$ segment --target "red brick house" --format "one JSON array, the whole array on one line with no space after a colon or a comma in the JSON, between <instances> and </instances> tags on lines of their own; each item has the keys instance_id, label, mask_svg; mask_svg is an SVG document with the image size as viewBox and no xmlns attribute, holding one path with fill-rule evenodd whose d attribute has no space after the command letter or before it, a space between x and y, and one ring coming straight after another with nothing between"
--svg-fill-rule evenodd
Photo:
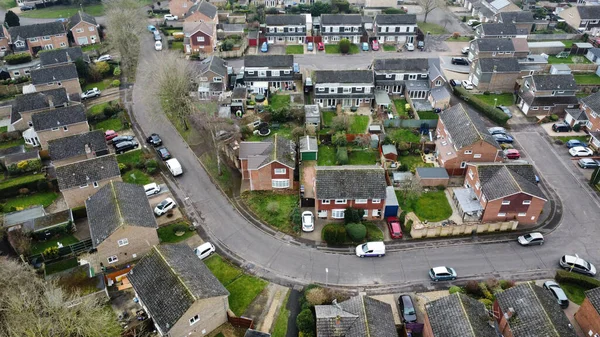
<instances>
[{"instance_id":1,"label":"red brick house","mask_svg":"<svg viewBox=\"0 0 600 337\"><path fill-rule=\"evenodd\" d=\"M425 305L425 311L423 333L423 337L499 337L496 333L493 325L490 325L490 316L482 303L464 294L459 293L455 293L430 302Z\"/></svg>"},{"instance_id":2,"label":"red brick house","mask_svg":"<svg viewBox=\"0 0 600 337\"><path fill-rule=\"evenodd\" d=\"M295 144L289 140L275 135L271 140L260 142L240 142L239 149L240 172L242 173L242 185L247 184L248 190L269 190L292 189L293 185L296 160L296 155Z\"/></svg>"},{"instance_id":3,"label":"red brick house","mask_svg":"<svg viewBox=\"0 0 600 337\"><path fill-rule=\"evenodd\" d=\"M371 220L382 219L384 212L387 186L384 169L376 166L347 165L343 166L328 166L316 167L315 196L316 201L315 206L315 211L319 218L336 219L344 219L345 209L349 207L362 209L365 211L364 218Z\"/></svg>"},{"instance_id":4,"label":"red brick house","mask_svg":"<svg viewBox=\"0 0 600 337\"><path fill-rule=\"evenodd\" d=\"M467 167L467 172L464 182L464 186L473 190L483 210L481 222L498 222L516 220L521 224L536 224L540 214L547 200L536 182L536 176L532 165L491 163L469 163Z\"/></svg>"},{"instance_id":5,"label":"red brick house","mask_svg":"<svg viewBox=\"0 0 600 337\"><path fill-rule=\"evenodd\" d=\"M467 163L476 162L501 162L503 157L499 154L501 150L500 146L488 131L480 117L470 110L464 108L462 104L457 104L441 112L436 131L436 157L440 166L446 168L450 176L460 176L465 174Z\"/></svg>"},{"instance_id":6,"label":"red brick house","mask_svg":"<svg viewBox=\"0 0 600 337\"><path fill-rule=\"evenodd\" d=\"M217 7L205 0L201 0L189 8L189 10L185 13L184 18L185 23L193 22L203 22L215 24L219 23L217 12Z\"/></svg>"},{"instance_id":7,"label":"red brick house","mask_svg":"<svg viewBox=\"0 0 600 337\"><path fill-rule=\"evenodd\" d=\"M585 291L585 298L579 309L574 315L574 316L582 331L589 336L596 336L600 335L600 287Z\"/></svg>"},{"instance_id":8,"label":"red brick house","mask_svg":"<svg viewBox=\"0 0 600 337\"><path fill-rule=\"evenodd\" d=\"M183 18L190 8L193 7L194 3L193 1L187 0L173 0L169 1L169 8L170 14L177 16L179 18Z\"/></svg>"},{"instance_id":9,"label":"red brick house","mask_svg":"<svg viewBox=\"0 0 600 337\"><path fill-rule=\"evenodd\" d=\"M217 35L216 24L212 24L203 22L193 22L189 23L187 22L183 24L184 40L184 50L186 54L199 53L212 53L216 47L217 39Z\"/></svg>"},{"instance_id":10,"label":"red brick house","mask_svg":"<svg viewBox=\"0 0 600 337\"><path fill-rule=\"evenodd\" d=\"M8 28L9 43L14 53L25 52L35 55L41 50L48 50L58 48L63 48L69 46L66 29L61 22L55 21L54 22L50 22L12 27Z\"/></svg>"},{"instance_id":11,"label":"red brick house","mask_svg":"<svg viewBox=\"0 0 600 337\"><path fill-rule=\"evenodd\" d=\"M98 25L94 16L87 14L82 11L77 11L79 12L72 16L69 21L68 28L71 32L73 36L74 42L77 45L86 45L91 44L100 43L100 37L98 31Z\"/></svg>"}]
</instances>

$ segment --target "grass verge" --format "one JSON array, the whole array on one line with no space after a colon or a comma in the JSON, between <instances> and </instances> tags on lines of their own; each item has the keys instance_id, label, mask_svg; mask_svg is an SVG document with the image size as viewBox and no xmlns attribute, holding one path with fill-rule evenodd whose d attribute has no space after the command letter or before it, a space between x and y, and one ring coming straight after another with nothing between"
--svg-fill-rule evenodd
<instances>
[{"instance_id":1,"label":"grass verge","mask_svg":"<svg viewBox=\"0 0 600 337\"><path fill-rule=\"evenodd\" d=\"M452 210L444 191L432 191L424 193L416 200L406 200L403 196L401 191L396 191L397 196L400 204L400 208L404 211L410 212L411 211L415 213L419 219L423 221L426 220L430 222L438 222L449 218L452 214Z\"/></svg>"},{"instance_id":2,"label":"grass verge","mask_svg":"<svg viewBox=\"0 0 600 337\"><path fill-rule=\"evenodd\" d=\"M588 135L584 136L564 136L552 137L556 140L560 140L564 143L568 142L570 140L574 140L572 139L578 140L582 142L588 143L590 136L586 136Z\"/></svg>"},{"instance_id":3,"label":"grass verge","mask_svg":"<svg viewBox=\"0 0 600 337\"><path fill-rule=\"evenodd\" d=\"M388 45L384 44L383 46L383 50L387 52L395 52L396 50L396 46L394 45Z\"/></svg>"},{"instance_id":4,"label":"grass verge","mask_svg":"<svg viewBox=\"0 0 600 337\"><path fill-rule=\"evenodd\" d=\"M219 176L217 162L215 157L208 152L206 152L199 158L204 165L207 171L227 195L231 195L234 186L232 174L228 166L223 162L221 164L221 170L222 174Z\"/></svg>"},{"instance_id":5,"label":"grass verge","mask_svg":"<svg viewBox=\"0 0 600 337\"><path fill-rule=\"evenodd\" d=\"M367 241L383 241L384 239L384 234L382 230L379 227L372 223L365 223L365 226L367 230L367 235L366 237Z\"/></svg>"},{"instance_id":6,"label":"grass verge","mask_svg":"<svg viewBox=\"0 0 600 337\"><path fill-rule=\"evenodd\" d=\"M341 54L339 47L337 44L327 44L329 45L325 45L325 52L328 54ZM355 54L359 53L359 49L358 45L354 44L351 44L350 47L348 54Z\"/></svg>"},{"instance_id":7,"label":"grass verge","mask_svg":"<svg viewBox=\"0 0 600 337\"><path fill-rule=\"evenodd\" d=\"M158 228L157 232L161 243L175 243L186 240L191 237L195 234L195 230L186 230L183 235L179 236L175 235L175 228L182 225L189 229L189 223L184 221L180 221L182 222L178 222L162 227Z\"/></svg>"},{"instance_id":8,"label":"grass verge","mask_svg":"<svg viewBox=\"0 0 600 337\"><path fill-rule=\"evenodd\" d=\"M294 194L284 194L274 193L270 191L247 191L242 194L242 199L246 204L261 220L283 232L289 233L293 233L293 225L290 216L293 210L298 204L298 196Z\"/></svg>"},{"instance_id":9,"label":"grass verge","mask_svg":"<svg viewBox=\"0 0 600 337\"><path fill-rule=\"evenodd\" d=\"M31 251L31 255L41 254L46 248L51 247L57 246L58 241L65 247L72 244L79 242L79 240L72 235L67 235L65 236L60 236L60 237L45 241L36 241L32 242Z\"/></svg>"},{"instance_id":10,"label":"grass verge","mask_svg":"<svg viewBox=\"0 0 600 337\"><path fill-rule=\"evenodd\" d=\"M304 46L302 45L290 45L286 46L286 53L287 55L296 54L304 54Z\"/></svg>"},{"instance_id":11,"label":"grass verge","mask_svg":"<svg viewBox=\"0 0 600 337\"><path fill-rule=\"evenodd\" d=\"M514 104L514 101L513 94L507 93L503 93L505 94L474 95L482 101L489 105L494 106L494 104L496 104L495 106L503 105L504 106L510 106Z\"/></svg>"},{"instance_id":12,"label":"grass verge","mask_svg":"<svg viewBox=\"0 0 600 337\"><path fill-rule=\"evenodd\" d=\"M439 25L432 23L430 23L418 22L417 25L425 35L428 31L429 32L433 35L439 35L446 34L448 33L446 29Z\"/></svg>"},{"instance_id":13,"label":"grass verge","mask_svg":"<svg viewBox=\"0 0 600 337\"><path fill-rule=\"evenodd\" d=\"M81 8L78 6L54 6L45 8L28 11L21 13L19 16L27 18L48 19L59 18L69 18L75 14ZM95 4L93 5L88 5L83 7L84 12L93 16L102 16L104 13L104 4Z\"/></svg>"},{"instance_id":14,"label":"grass verge","mask_svg":"<svg viewBox=\"0 0 600 337\"><path fill-rule=\"evenodd\" d=\"M10 210L13 206L16 210L20 210L36 205L42 205L44 208L50 205L58 198L58 194L54 192L39 192L33 194L20 196L13 198L7 200L4 204L3 210Z\"/></svg>"},{"instance_id":15,"label":"grass verge","mask_svg":"<svg viewBox=\"0 0 600 337\"><path fill-rule=\"evenodd\" d=\"M287 308L287 304L289 299L290 292L288 292L285 299L282 304L274 326L272 330L271 337L286 337L290 312Z\"/></svg>"}]
</instances>

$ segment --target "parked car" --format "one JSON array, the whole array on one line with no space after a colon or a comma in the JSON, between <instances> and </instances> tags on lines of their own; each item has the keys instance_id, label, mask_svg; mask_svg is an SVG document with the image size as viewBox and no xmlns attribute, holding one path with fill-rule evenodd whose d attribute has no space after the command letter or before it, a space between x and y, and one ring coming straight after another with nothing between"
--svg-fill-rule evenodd
<instances>
[{"instance_id":1,"label":"parked car","mask_svg":"<svg viewBox=\"0 0 600 337\"><path fill-rule=\"evenodd\" d=\"M470 47L464 47L461 49L461 53L464 55L468 55L470 50Z\"/></svg>"},{"instance_id":2,"label":"parked car","mask_svg":"<svg viewBox=\"0 0 600 337\"><path fill-rule=\"evenodd\" d=\"M529 233L522 236L519 236L517 240L519 244L520 244L524 246L539 245L543 245L544 243L544 238L542 234L538 232L532 232L534 233Z\"/></svg>"},{"instance_id":3,"label":"parked car","mask_svg":"<svg viewBox=\"0 0 600 337\"><path fill-rule=\"evenodd\" d=\"M580 146L581 147L588 147L588 144L579 140L575 139L572 139L566 142L566 144L567 148L571 148Z\"/></svg>"},{"instance_id":4,"label":"parked car","mask_svg":"<svg viewBox=\"0 0 600 337\"><path fill-rule=\"evenodd\" d=\"M574 256L570 255L563 255L559 261L559 264L563 269L583 274L590 276L596 276L596 268L590 263L581 258L577 255Z\"/></svg>"},{"instance_id":5,"label":"parked car","mask_svg":"<svg viewBox=\"0 0 600 337\"><path fill-rule=\"evenodd\" d=\"M156 148L156 150L160 158L164 161L165 161L172 158L171 154L170 153L166 147L158 147L160 148Z\"/></svg>"},{"instance_id":6,"label":"parked car","mask_svg":"<svg viewBox=\"0 0 600 337\"><path fill-rule=\"evenodd\" d=\"M153 133L148 137L146 138L146 142L156 147L162 145L162 140L158 134L154 133Z\"/></svg>"},{"instance_id":7,"label":"parked car","mask_svg":"<svg viewBox=\"0 0 600 337\"><path fill-rule=\"evenodd\" d=\"M506 158L511 159L519 159L520 157L520 152L516 149L506 149L508 150L504 150L504 155L505 153Z\"/></svg>"},{"instance_id":8,"label":"parked car","mask_svg":"<svg viewBox=\"0 0 600 337\"><path fill-rule=\"evenodd\" d=\"M377 40L376 39L372 41L371 46L372 50L374 51L378 51L380 47L379 48L379 44Z\"/></svg>"},{"instance_id":9,"label":"parked car","mask_svg":"<svg viewBox=\"0 0 600 337\"><path fill-rule=\"evenodd\" d=\"M309 42L307 46L307 50L309 51L313 51L314 50L314 46L313 42Z\"/></svg>"},{"instance_id":10,"label":"parked car","mask_svg":"<svg viewBox=\"0 0 600 337\"><path fill-rule=\"evenodd\" d=\"M154 209L154 211L155 215L160 216L166 213L170 210L174 208L175 208L176 204L172 198L166 198L158 204L157 205Z\"/></svg>"},{"instance_id":11,"label":"parked car","mask_svg":"<svg viewBox=\"0 0 600 337\"><path fill-rule=\"evenodd\" d=\"M107 130L105 133L105 139L106 141L110 141L119 135L118 134L118 133L113 130Z\"/></svg>"},{"instance_id":12,"label":"parked car","mask_svg":"<svg viewBox=\"0 0 600 337\"><path fill-rule=\"evenodd\" d=\"M554 281L550 280L545 282L544 281L543 288L550 291L557 301L561 308L566 309L569 305L569 301L565 293L558 283Z\"/></svg>"},{"instance_id":13,"label":"parked car","mask_svg":"<svg viewBox=\"0 0 600 337\"><path fill-rule=\"evenodd\" d=\"M467 24L468 26L472 26L478 24L479 22L478 20L474 19L469 19L467 22Z\"/></svg>"},{"instance_id":14,"label":"parked car","mask_svg":"<svg viewBox=\"0 0 600 337\"><path fill-rule=\"evenodd\" d=\"M600 161L598 160L593 159L589 158L583 158L578 161L578 165L582 168L587 169L587 168L591 168L595 169L595 168L600 166Z\"/></svg>"},{"instance_id":15,"label":"parked car","mask_svg":"<svg viewBox=\"0 0 600 337\"><path fill-rule=\"evenodd\" d=\"M314 217L313 213L309 211L306 211L302 213L302 230L305 232L310 232L314 231Z\"/></svg>"},{"instance_id":16,"label":"parked car","mask_svg":"<svg viewBox=\"0 0 600 337\"><path fill-rule=\"evenodd\" d=\"M113 145L117 145L119 143L127 141L133 141L134 139L134 137L132 136L119 136L112 139L112 143Z\"/></svg>"},{"instance_id":17,"label":"parked car","mask_svg":"<svg viewBox=\"0 0 600 337\"><path fill-rule=\"evenodd\" d=\"M454 65L459 65L468 66L469 64L469 63L465 58L459 57L454 57L451 59L451 63Z\"/></svg>"},{"instance_id":18,"label":"parked car","mask_svg":"<svg viewBox=\"0 0 600 337\"><path fill-rule=\"evenodd\" d=\"M325 49L324 46L323 42L318 42L317 46L317 50L319 51L323 51Z\"/></svg>"},{"instance_id":19,"label":"parked car","mask_svg":"<svg viewBox=\"0 0 600 337\"><path fill-rule=\"evenodd\" d=\"M121 142L115 145L115 152L118 154L120 154L133 149L137 148L140 145L135 141L123 141L125 142Z\"/></svg>"},{"instance_id":20,"label":"parked car","mask_svg":"<svg viewBox=\"0 0 600 337\"><path fill-rule=\"evenodd\" d=\"M507 134L495 134L493 135L492 135L496 141L500 144L510 144L514 142L514 141L513 137Z\"/></svg>"},{"instance_id":21,"label":"parked car","mask_svg":"<svg viewBox=\"0 0 600 337\"><path fill-rule=\"evenodd\" d=\"M176 158L172 158L170 159L165 161L165 164L171 173L174 177L183 174L182 166Z\"/></svg>"},{"instance_id":22,"label":"parked car","mask_svg":"<svg viewBox=\"0 0 600 337\"><path fill-rule=\"evenodd\" d=\"M474 89L474 87L472 83L468 80L462 80L461 83L464 88L468 90L470 90Z\"/></svg>"},{"instance_id":23,"label":"parked car","mask_svg":"<svg viewBox=\"0 0 600 337\"><path fill-rule=\"evenodd\" d=\"M169 21L174 21L178 20L178 16L177 16L170 14L165 14L164 16L164 20Z\"/></svg>"},{"instance_id":24,"label":"parked car","mask_svg":"<svg viewBox=\"0 0 600 337\"><path fill-rule=\"evenodd\" d=\"M560 122L552 125L552 130L556 132L567 132L571 131L571 126L568 124L564 122Z\"/></svg>"},{"instance_id":25,"label":"parked car","mask_svg":"<svg viewBox=\"0 0 600 337\"><path fill-rule=\"evenodd\" d=\"M157 41L161 41L162 39L162 37L159 31L158 30L153 32L154 36L154 40Z\"/></svg>"},{"instance_id":26,"label":"parked car","mask_svg":"<svg viewBox=\"0 0 600 337\"><path fill-rule=\"evenodd\" d=\"M585 157L593 155L594 151L587 147L585 147L577 146L570 149L569 150L569 154L574 157Z\"/></svg>"},{"instance_id":27,"label":"parked car","mask_svg":"<svg viewBox=\"0 0 600 337\"><path fill-rule=\"evenodd\" d=\"M159 193L161 189L160 187L161 186L156 183L151 183L143 186L146 194L148 196L152 195L157 194Z\"/></svg>"},{"instance_id":28,"label":"parked car","mask_svg":"<svg viewBox=\"0 0 600 337\"><path fill-rule=\"evenodd\" d=\"M417 322L417 318L415 308L412 300L410 295L406 294L402 295L398 298L398 304L401 315L402 321L405 323L412 323Z\"/></svg>"},{"instance_id":29,"label":"parked car","mask_svg":"<svg viewBox=\"0 0 600 337\"><path fill-rule=\"evenodd\" d=\"M511 112L507 107L503 106L497 106L497 110L498 109L508 116L510 118L512 118L513 117Z\"/></svg>"},{"instance_id":30,"label":"parked car","mask_svg":"<svg viewBox=\"0 0 600 337\"><path fill-rule=\"evenodd\" d=\"M161 51L163 47L161 41L155 41L155 43L154 47L156 51Z\"/></svg>"},{"instance_id":31,"label":"parked car","mask_svg":"<svg viewBox=\"0 0 600 337\"><path fill-rule=\"evenodd\" d=\"M298 63L293 63L293 70L295 74L300 73L300 68Z\"/></svg>"},{"instance_id":32,"label":"parked car","mask_svg":"<svg viewBox=\"0 0 600 337\"><path fill-rule=\"evenodd\" d=\"M490 127L489 129L488 127L488 131L491 135L498 134L506 134L506 129L502 127Z\"/></svg>"},{"instance_id":33,"label":"parked car","mask_svg":"<svg viewBox=\"0 0 600 337\"><path fill-rule=\"evenodd\" d=\"M213 254L216 250L214 245L209 242L207 242L199 246L194 249L194 254L195 252L196 256L202 260L208 257Z\"/></svg>"},{"instance_id":34,"label":"parked car","mask_svg":"<svg viewBox=\"0 0 600 337\"><path fill-rule=\"evenodd\" d=\"M385 245L381 240L376 242L368 242L364 244L358 245L355 250L358 257L370 257L374 256L381 257L385 255Z\"/></svg>"},{"instance_id":35,"label":"parked car","mask_svg":"<svg viewBox=\"0 0 600 337\"><path fill-rule=\"evenodd\" d=\"M362 45L362 51L369 51L369 46L367 42L363 42Z\"/></svg>"},{"instance_id":36,"label":"parked car","mask_svg":"<svg viewBox=\"0 0 600 337\"><path fill-rule=\"evenodd\" d=\"M268 44L267 42L263 42L263 45L262 43L260 51L264 53L266 53L268 50Z\"/></svg>"},{"instance_id":37,"label":"parked car","mask_svg":"<svg viewBox=\"0 0 600 337\"><path fill-rule=\"evenodd\" d=\"M88 90L84 92L80 95L81 99L84 100L90 98L98 97L101 95L101 91L97 88L95 87L92 89Z\"/></svg>"},{"instance_id":38,"label":"parked car","mask_svg":"<svg viewBox=\"0 0 600 337\"><path fill-rule=\"evenodd\" d=\"M21 5L20 8L21 11L26 11L33 10L36 8L33 6L25 5Z\"/></svg>"},{"instance_id":39,"label":"parked car","mask_svg":"<svg viewBox=\"0 0 600 337\"><path fill-rule=\"evenodd\" d=\"M148 25L147 27L148 31L152 33L157 30L155 26L152 25Z\"/></svg>"},{"instance_id":40,"label":"parked car","mask_svg":"<svg viewBox=\"0 0 600 337\"><path fill-rule=\"evenodd\" d=\"M414 51L415 48L413 43L406 43L405 45L407 50L410 51Z\"/></svg>"},{"instance_id":41,"label":"parked car","mask_svg":"<svg viewBox=\"0 0 600 337\"><path fill-rule=\"evenodd\" d=\"M451 85L454 86L461 86L461 84L460 80L455 79L451 79L450 82Z\"/></svg>"},{"instance_id":42,"label":"parked car","mask_svg":"<svg viewBox=\"0 0 600 337\"><path fill-rule=\"evenodd\" d=\"M400 239L404 236L403 235L401 228L399 219L396 217L389 217L386 219L387 223L389 232L392 239Z\"/></svg>"},{"instance_id":43,"label":"parked car","mask_svg":"<svg viewBox=\"0 0 600 337\"><path fill-rule=\"evenodd\" d=\"M104 55L103 55L97 58L95 62L102 62L111 61L112 59L111 55L107 54L106 54Z\"/></svg>"},{"instance_id":44,"label":"parked car","mask_svg":"<svg viewBox=\"0 0 600 337\"><path fill-rule=\"evenodd\" d=\"M434 281L455 280L457 276L456 272L453 268L442 266L438 267L435 267L430 269L429 274L430 278Z\"/></svg>"},{"instance_id":45,"label":"parked car","mask_svg":"<svg viewBox=\"0 0 600 337\"><path fill-rule=\"evenodd\" d=\"M417 41L417 48L421 50L425 49L424 48L424 41L420 40L421 41Z\"/></svg>"}]
</instances>

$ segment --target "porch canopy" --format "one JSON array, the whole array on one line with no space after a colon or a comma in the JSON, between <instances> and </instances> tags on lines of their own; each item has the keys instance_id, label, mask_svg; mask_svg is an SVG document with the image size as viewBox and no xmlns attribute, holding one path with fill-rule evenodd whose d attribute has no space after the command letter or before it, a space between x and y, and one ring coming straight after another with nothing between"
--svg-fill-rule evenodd
<instances>
[{"instance_id":1,"label":"porch canopy","mask_svg":"<svg viewBox=\"0 0 600 337\"><path fill-rule=\"evenodd\" d=\"M386 108L390 106L391 102L387 92L382 90L376 90L375 93L375 100L377 105L379 106L386 107Z\"/></svg>"},{"instance_id":2,"label":"porch canopy","mask_svg":"<svg viewBox=\"0 0 600 337\"><path fill-rule=\"evenodd\" d=\"M454 191L455 198L458 202L459 207L460 207L463 214L475 214L478 212L483 211L483 207L480 204L474 192L471 188L455 188Z\"/></svg>"}]
</instances>

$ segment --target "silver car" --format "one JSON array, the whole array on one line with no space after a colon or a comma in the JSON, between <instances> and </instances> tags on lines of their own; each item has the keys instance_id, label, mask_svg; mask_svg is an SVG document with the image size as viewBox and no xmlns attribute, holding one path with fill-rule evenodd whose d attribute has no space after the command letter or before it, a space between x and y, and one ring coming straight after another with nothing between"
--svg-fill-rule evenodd
<instances>
[{"instance_id":1,"label":"silver car","mask_svg":"<svg viewBox=\"0 0 600 337\"><path fill-rule=\"evenodd\" d=\"M305 232L310 232L314 231L314 216L311 211L306 211L302 213L302 230Z\"/></svg>"},{"instance_id":2,"label":"silver car","mask_svg":"<svg viewBox=\"0 0 600 337\"><path fill-rule=\"evenodd\" d=\"M543 288L550 291L557 301L561 308L566 309L569 305L569 301L565 293L558 283L554 281L547 281L543 284Z\"/></svg>"},{"instance_id":3,"label":"silver car","mask_svg":"<svg viewBox=\"0 0 600 337\"><path fill-rule=\"evenodd\" d=\"M590 276L596 276L596 270L595 266L585 260L581 258L577 255L574 256L570 255L565 255L559 260L559 264L563 269L583 274Z\"/></svg>"}]
</instances>

